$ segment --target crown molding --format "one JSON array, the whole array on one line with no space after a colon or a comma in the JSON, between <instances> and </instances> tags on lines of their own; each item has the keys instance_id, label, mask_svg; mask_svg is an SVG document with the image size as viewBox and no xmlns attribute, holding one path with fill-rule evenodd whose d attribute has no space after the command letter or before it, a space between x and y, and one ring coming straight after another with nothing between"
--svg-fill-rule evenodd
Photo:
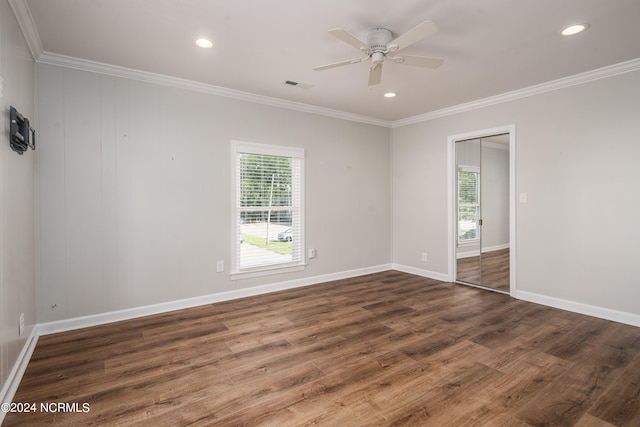
<instances>
[{"instance_id":1,"label":"crown molding","mask_svg":"<svg viewBox=\"0 0 640 427\"><path fill-rule=\"evenodd\" d=\"M593 81L635 71L640 70L640 58L612 65L566 77L498 95L450 107L403 119L393 121L391 127L396 128L465 112L490 106L512 101Z\"/></svg>"},{"instance_id":2,"label":"crown molding","mask_svg":"<svg viewBox=\"0 0 640 427\"><path fill-rule=\"evenodd\" d=\"M24 36L30 51L32 55L33 59L37 61L40 56L43 52L43 47L38 33L29 7L26 0L7 0L15 16L19 26Z\"/></svg>"},{"instance_id":3,"label":"crown molding","mask_svg":"<svg viewBox=\"0 0 640 427\"><path fill-rule=\"evenodd\" d=\"M193 81L174 77L87 60L47 52L43 52L36 61L39 63L59 66L97 73L178 88L244 101L319 115L390 128L391 121L384 120L322 107L265 96Z\"/></svg>"},{"instance_id":4,"label":"crown molding","mask_svg":"<svg viewBox=\"0 0 640 427\"><path fill-rule=\"evenodd\" d=\"M202 83L113 65L45 52L30 10L26 0L8 0L33 58L36 62L60 66L152 83L179 88L265 105L346 120L389 128L393 125L390 121L362 115L280 99Z\"/></svg>"},{"instance_id":5,"label":"crown molding","mask_svg":"<svg viewBox=\"0 0 640 427\"><path fill-rule=\"evenodd\" d=\"M403 119L390 121L367 116L270 97L188 80L87 60L42 51L37 60L40 63L54 65L113 76L168 86L265 105L288 109L389 128L396 128L483 108L577 85L626 73L640 70L640 58L604 67L502 94L477 100ZM16 1L23 2L23 0L8 0L11 2Z\"/></svg>"},{"instance_id":6,"label":"crown molding","mask_svg":"<svg viewBox=\"0 0 640 427\"><path fill-rule=\"evenodd\" d=\"M241 91L193 81L87 60L45 52L26 0L8 0L33 57L36 62L60 66L163 85L260 104L378 126L389 128L396 128L483 108L581 84L629 72L640 70L640 58L635 59L566 77L521 89L398 120L392 121L296 102Z\"/></svg>"}]
</instances>

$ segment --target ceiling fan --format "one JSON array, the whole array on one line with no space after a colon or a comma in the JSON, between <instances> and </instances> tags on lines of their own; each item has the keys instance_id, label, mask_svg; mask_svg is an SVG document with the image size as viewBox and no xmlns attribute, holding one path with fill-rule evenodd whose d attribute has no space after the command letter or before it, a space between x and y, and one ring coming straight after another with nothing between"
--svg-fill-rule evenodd
<instances>
[{"instance_id":1,"label":"ceiling fan","mask_svg":"<svg viewBox=\"0 0 640 427\"><path fill-rule=\"evenodd\" d=\"M313 69L317 71L358 63L370 60L370 67L368 85L372 86L381 83L382 66L385 59L396 63L426 68L437 68L443 63L443 59L418 56L399 55L395 54L403 49L436 32L438 28L436 24L428 20L419 24L405 33L393 39L393 34L390 30L383 28L375 28L368 30L365 34L365 41L360 40L343 29L339 28L329 30L330 34L363 52L367 56L315 67Z\"/></svg>"}]
</instances>

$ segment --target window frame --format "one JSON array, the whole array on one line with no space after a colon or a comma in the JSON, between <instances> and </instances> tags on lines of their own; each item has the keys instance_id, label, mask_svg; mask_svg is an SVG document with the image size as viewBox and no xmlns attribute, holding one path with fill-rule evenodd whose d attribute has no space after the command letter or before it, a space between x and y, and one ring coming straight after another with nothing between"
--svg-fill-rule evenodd
<instances>
[{"instance_id":1,"label":"window frame","mask_svg":"<svg viewBox=\"0 0 640 427\"><path fill-rule=\"evenodd\" d=\"M241 141L231 141L231 254L231 264L230 275L232 280L305 270L306 265L305 224L305 150L302 148ZM241 153L270 156L295 158L299 160L299 181L298 185L299 191L299 231L295 234L299 243L300 259L293 261L240 269L239 249L240 241L240 214L239 209L240 185L237 156Z\"/></svg>"},{"instance_id":2,"label":"window frame","mask_svg":"<svg viewBox=\"0 0 640 427\"><path fill-rule=\"evenodd\" d=\"M456 176L457 194L458 195L456 203L457 211L457 224L456 228L457 232L457 242L459 247L473 245L480 243L480 221L481 217L480 206L480 188L481 184L480 179L480 167L476 166L467 166L459 165ZM476 207L476 231L477 229L476 237L472 239L461 240L459 235L460 225L460 211L461 207ZM474 204L469 203L461 204L460 201L460 172L473 173L477 174L476 185L476 203Z\"/></svg>"}]
</instances>

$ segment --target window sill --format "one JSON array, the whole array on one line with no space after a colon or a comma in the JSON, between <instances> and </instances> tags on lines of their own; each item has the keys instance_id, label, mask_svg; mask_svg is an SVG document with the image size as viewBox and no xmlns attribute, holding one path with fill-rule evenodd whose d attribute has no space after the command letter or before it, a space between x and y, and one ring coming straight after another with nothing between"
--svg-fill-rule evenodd
<instances>
[{"instance_id":1,"label":"window sill","mask_svg":"<svg viewBox=\"0 0 640 427\"><path fill-rule=\"evenodd\" d=\"M231 280L238 280L259 277L270 275L300 271L304 270L306 267L306 263L299 263L297 264L293 264L272 266L264 267L236 272L232 272L230 275Z\"/></svg>"}]
</instances>

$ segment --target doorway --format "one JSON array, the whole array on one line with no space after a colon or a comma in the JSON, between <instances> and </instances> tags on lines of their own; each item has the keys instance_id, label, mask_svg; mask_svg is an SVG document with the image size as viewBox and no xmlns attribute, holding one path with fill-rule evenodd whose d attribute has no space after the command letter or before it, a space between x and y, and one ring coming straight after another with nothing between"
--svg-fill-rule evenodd
<instances>
[{"instance_id":1,"label":"doorway","mask_svg":"<svg viewBox=\"0 0 640 427\"><path fill-rule=\"evenodd\" d=\"M512 126L480 132L450 137L453 161L452 168L452 248L450 256L453 280L458 283L509 294L514 288L515 244L514 161L515 138L514 130Z\"/></svg>"}]
</instances>

